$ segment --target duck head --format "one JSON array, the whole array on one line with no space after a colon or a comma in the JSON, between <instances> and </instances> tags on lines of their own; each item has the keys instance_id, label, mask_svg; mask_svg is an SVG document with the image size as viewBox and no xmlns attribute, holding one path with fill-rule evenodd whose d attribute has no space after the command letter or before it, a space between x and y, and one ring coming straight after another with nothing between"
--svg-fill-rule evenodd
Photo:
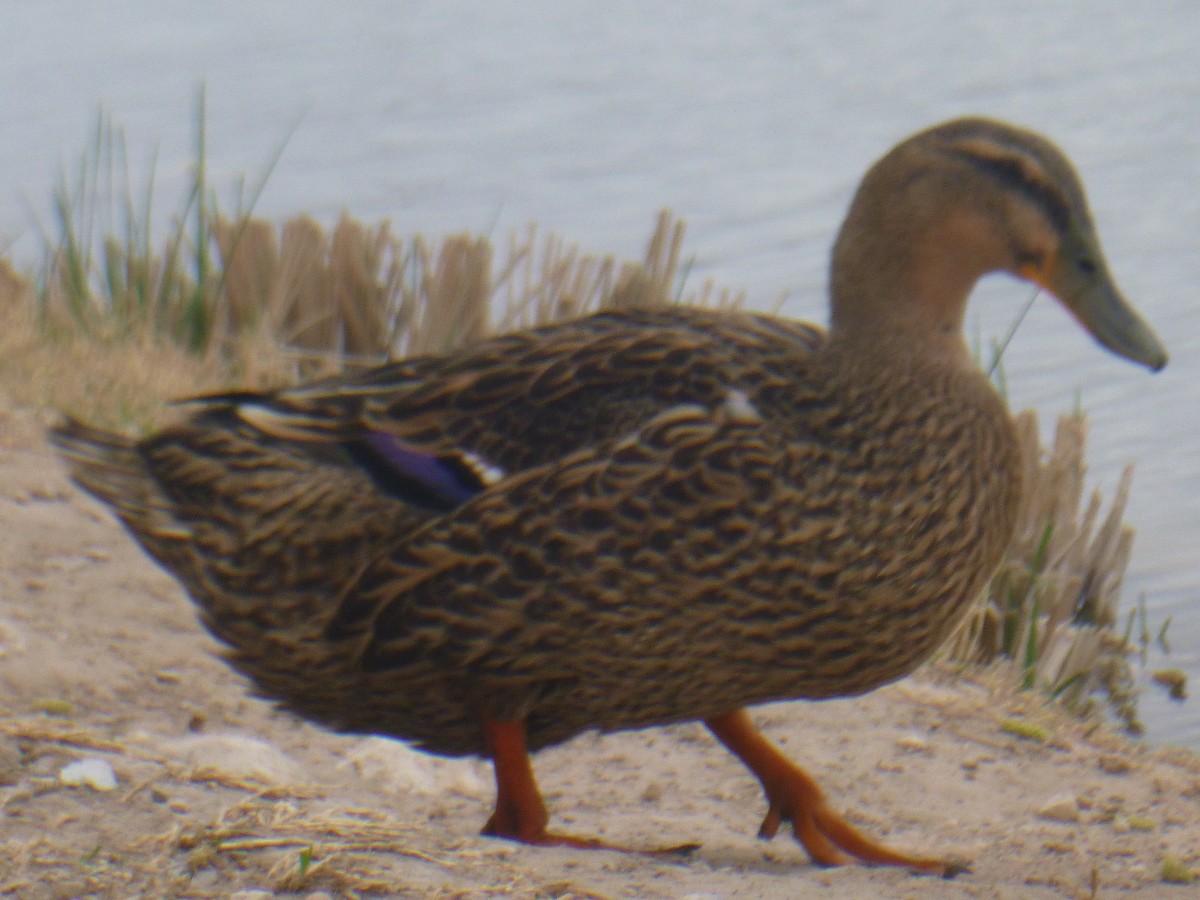
<instances>
[{"instance_id":1,"label":"duck head","mask_svg":"<svg viewBox=\"0 0 1200 900\"><path fill-rule=\"evenodd\" d=\"M923 131L900 143L870 169L857 191L834 247L831 270L831 334L852 341L864 338L877 346L902 345L944 350L960 357L966 352L961 329L968 296L981 276L1002 270L1037 284L1055 297L1100 344L1120 356L1156 371L1167 363L1167 353L1158 337L1124 298L1109 272L1078 175L1063 153L1043 136L1007 124L982 118L960 118Z\"/></svg>"}]
</instances>

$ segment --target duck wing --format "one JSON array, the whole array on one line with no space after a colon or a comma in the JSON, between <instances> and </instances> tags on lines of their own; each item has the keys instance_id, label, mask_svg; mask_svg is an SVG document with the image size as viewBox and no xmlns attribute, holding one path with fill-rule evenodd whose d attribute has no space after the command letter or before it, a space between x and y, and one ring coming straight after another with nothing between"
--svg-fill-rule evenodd
<instances>
[{"instance_id":1,"label":"duck wing","mask_svg":"<svg viewBox=\"0 0 1200 900\"><path fill-rule=\"evenodd\" d=\"M238 394L199 398L193 402L221 414L231 413L267 438L297 447L338 446L346 461L360 468L387 494L431 512L447 512L507 476L550 463L584 448L600 446L619 438L662 412L685 403L714 409L724 403L731 388L766 402L785 391L794 371L823 338L815 327L764 316L731 312L677 309L601 314L569 323L501 337L446 357L419 358L270 394Z\"/></svg>"}]
</instances>

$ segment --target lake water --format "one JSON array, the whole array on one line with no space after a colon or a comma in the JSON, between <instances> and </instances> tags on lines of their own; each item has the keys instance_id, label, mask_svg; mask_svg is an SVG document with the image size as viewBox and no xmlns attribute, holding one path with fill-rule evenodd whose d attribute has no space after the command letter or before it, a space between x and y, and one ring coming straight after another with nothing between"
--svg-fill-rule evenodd
<instances>
[{"instance_id":1,"label":"lake water","mask_svg":"<svg viewBox=\"0 0 1200 900\"><path fill-rule=\"evenodd\" d=\"M1041 411L1044 429L1079 396L1093 423L1089 452L1091 481L1110 494L1124 462L1135 459L1138 469L1127 519L1139 529L1125 600L1145 595L1153 624L1172 616L1170 663L1200 679L1200 451L1200 302L1200 60L1200 3L1005 0L986 3L752 2L585 0L361 2L334 6L306 0L81 4L46 0L7 7L0 53L0 245L33 254L33 213L47 221L54 179L85 149L101 102L125 128L135 180L144 177L156 149L162 217L177 207L187 180L197 84L207 82L210 178L226 200L241 174L253 181L296 125L257 209L271 217L307 212L329 221L343 208L362 220L391 219L401 233L471 230L502 234L533 219L592 250L639 255L659 207L670 206L688 221L694 275L748 290L751 306L768 307L785 291L787 313L823 320L826 255L853 188L868 164L902 136L949 116L981 112L1046 131L1069 152L1084 176L1112 268L1128 294L1167 341L1173 361L1154 377L1101 352L1051 301L1039 300L1005 357L1012 401ZM1172 704L1151 688L1141 704L1155 737L1200 746L1200 701ZM970 316L983 335L1001 335L1029 292L1016 282L994 278L980 287Z\"/></svg>"}]
</instances>

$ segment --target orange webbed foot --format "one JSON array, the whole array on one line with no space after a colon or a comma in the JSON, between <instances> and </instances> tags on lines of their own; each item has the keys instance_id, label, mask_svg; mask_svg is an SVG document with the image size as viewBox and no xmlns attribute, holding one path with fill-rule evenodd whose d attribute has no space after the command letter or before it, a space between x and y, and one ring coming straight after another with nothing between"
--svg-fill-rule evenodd
<instances>
[{"instance_id":1,"label":"orange webbed foot","mask_svg":"<svg viewBox=\"0 0 1200 900\"><path fill-rule=\"evenodd\" d=\"M496 809L482 830L482 834L538 846L558 846L660 855L685 855L698 848L699 844L686 844L658 849L643 850L619 846L596 839L562 834L548 830L549 815L537 785L526 748L525 727L524 722L483 719L483 729L494 764L497 787Z\"/></svg>"},{"instance_id":2,"label":"orange webbed foot","mask_svg":"<svg viewBox=\"0 0 1200 900\"><path fill-rule=\"evenodd\" d=\"M757 731L744 709L706 721L710 730L753 771L763 785L770 806L759 831L759 838L773 838L783 823L791 821L795 836L816 863L827 866L845 865L857 861L870 865L904 867L916 873L950 878L969 870L965 864L927 857L919 857L893 850L867 837L830 808L816 782L801 769L789 761Z\"/></svg>"}]
</instances>

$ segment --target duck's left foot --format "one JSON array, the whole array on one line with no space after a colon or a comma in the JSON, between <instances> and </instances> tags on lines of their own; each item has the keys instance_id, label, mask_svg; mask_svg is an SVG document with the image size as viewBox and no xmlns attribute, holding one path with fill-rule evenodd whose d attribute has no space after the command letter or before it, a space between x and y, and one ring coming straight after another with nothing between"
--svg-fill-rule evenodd
<instances>
[{"instance_id":1,"label":"duck's left foot","mask_svg":"<svg viewBox=\"0 0 1200 900\"><path fill-rule=\"evenodd\" d=\"M829 866L843 865L857 861L871 865L904 867L916 873L951 878L970 870L966 863L914 856L893 850L865 836L830 808L816 782L801 769L789 761L759 733L744 709L707 720L709 729L753 771L763 785L770 806L759 832L759 838L772 839L783 822L791 822L796 837L817 864Z\"/></svg>"},{"instance_id":2,"label":"duck's left foot","mask_svg":"<svg viewBox=\"0 0 1200 900\"><path fill-rule=\"evenodd\" d=\"M595 849L663 855L686 855L698 848L699 844L686 844L650 850L623 847L595 839L562 834L548 830L549 815L538 788L526 748L525 724L519 721L497 721L484 718L483 723L485 735L494 764L497 787L496 808L482 830L482 834L540 846L563 846L584 849Z\"/></svg>"}]
</instances>

